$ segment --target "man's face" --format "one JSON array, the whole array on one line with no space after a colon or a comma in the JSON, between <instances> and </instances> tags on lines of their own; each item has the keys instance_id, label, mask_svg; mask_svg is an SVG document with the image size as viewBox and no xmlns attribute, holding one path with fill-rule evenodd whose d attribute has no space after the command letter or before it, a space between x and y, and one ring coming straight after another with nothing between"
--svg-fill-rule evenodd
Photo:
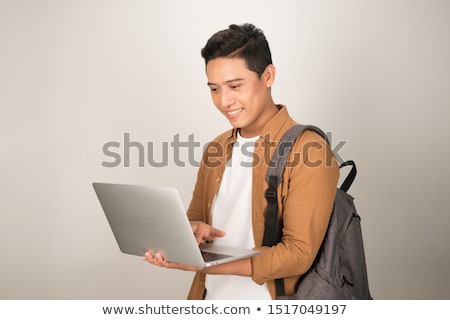
<instances>
[{"instance_id":1,"label":"man's face","mask_svg":"<svg viewBox=\"0 0 450 320\"><path fill-rule=\"evenodd\" d=\"M218 109L230 122L234 128L240 128L241 135L245 137L250 137L260 135L261 131L268 120L277 110L271 98L270 89L274 79L274 70L273 66L268 67L260 77L254 72L248 69L244 59L240 58L217 58L208 62L206 69L208 84L211 90L211 94L214 104Z\"/></svg>"}]
</instances>

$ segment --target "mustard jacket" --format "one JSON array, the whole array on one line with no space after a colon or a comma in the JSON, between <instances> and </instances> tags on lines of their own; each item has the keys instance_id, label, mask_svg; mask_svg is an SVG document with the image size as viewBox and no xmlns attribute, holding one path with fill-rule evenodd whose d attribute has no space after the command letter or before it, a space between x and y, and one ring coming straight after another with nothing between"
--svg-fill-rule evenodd
<instances>
[{"instance_id":1,"label":"mustard jacket","mask_svg":"<svg viewBox=\"0 0 450 320\"><path fill-rule=\"evenodd\" d=\"M279 111L266 125L260 138L256 141L253 160L252 205L252 225L256 249L263 253L252 257L252 280L261 285L267 282L272 298L276 299L275 279L284 277L286 294L294 294L299 277L309 269L324 238L334 201L339 174L339 168L332 152L325 141L316 133L307 130L297 141L290 154L282 180L278 188L278 208L284 224L282 242L272 247L261 247L264 230L266 200L264 195L268 186L265 177L268 165L275 150L276 143L288 129L296 123L289 115L285 106L279 106ZM211 225L211 206L218 191L226 164L231 155L233 143L236 141L237 129L230 129L209 143L202 158L192 198L187 213L190 221L203 221ZM205 291L205 274L199 272L195 276L187 299L203 299Z\"/></svg>"}]
</instances>

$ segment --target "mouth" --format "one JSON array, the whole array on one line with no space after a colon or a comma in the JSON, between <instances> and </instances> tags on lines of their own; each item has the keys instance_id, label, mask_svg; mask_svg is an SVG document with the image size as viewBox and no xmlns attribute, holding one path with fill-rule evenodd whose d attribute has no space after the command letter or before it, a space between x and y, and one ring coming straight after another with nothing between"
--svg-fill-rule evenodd
<instances>
[{"instance_id":1,"label":"mouth","mask_svg":"<svg viewBox=\"0 0 450 320\"><path fill-rule=\"evenodd\" d=\"M231 111L226 112L227 117L230 119L234 119L238 117L243 110L243 108L241 108Z\"/></svg>"}]
</instances>

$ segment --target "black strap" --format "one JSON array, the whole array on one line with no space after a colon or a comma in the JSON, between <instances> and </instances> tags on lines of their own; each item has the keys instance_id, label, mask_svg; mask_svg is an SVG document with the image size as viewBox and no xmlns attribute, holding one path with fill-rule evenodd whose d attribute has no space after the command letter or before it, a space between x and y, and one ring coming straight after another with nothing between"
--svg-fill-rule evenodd
<instances>
[{"instance_id":1,"label":"black strap","mask_svg":"<svg viewBox=\"0 0 450 320\"><path fill-rule=\"evenodd\" d=\"M266 201L267 199L266 215L265 226L262 246L272 246L277 244L281 239L281 231L278 216L277 193L278 177L273 175L269 177L269 184L268 188L265 193ZM284 279L277 279L275 280L277 296L285 296Z\"/></svg>"},{"instance_id":2,"label":"black strap","mask_svg":"<svg viewBox=\"0 0 450 320\"><path fill-rule=\"evenodd\" d=\"M357 172L356 165L353 160L348 160L340 165L340 168L351 165L353 167L352 168L342 184L340 188L342 190L345 192L347 192L355 179Z\"/></svg>"},{"instance_id":3,"label":"black strap","mask_svg":"<svg viewBox=\"0 0 450 320\"><path fill-rule=\"evenodd\" d=\"M284 279L280 278L275 280L276 291L277 297L281 297L286 296L285 292Z\"/></svg>"},{"instance_id":4,"label":"black strap","mask_svg":"<svg viewBox=\"0 0 450 320\"><path fill-rule=\"evenodd\" d=\"M265 193L266 201L267 199L266 216L265 227L262 246L270 246L274 245L279 242L280 238L280 230L278 218L277 194L278 178L277 176L269 176L269 186Z\"/></svg>"}]
</instances>

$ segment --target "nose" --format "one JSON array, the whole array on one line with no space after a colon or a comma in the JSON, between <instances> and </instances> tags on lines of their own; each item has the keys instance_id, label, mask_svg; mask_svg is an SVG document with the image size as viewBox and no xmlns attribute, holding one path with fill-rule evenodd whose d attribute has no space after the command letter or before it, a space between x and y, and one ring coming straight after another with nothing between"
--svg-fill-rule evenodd
<instances>
[{"instance_id":1,"label":"nose","mask_svg":"<svg viewBox=\"0 0 450 320\"><path fill-rule=\"evenodd\" d=\"M233 104L234 106L235 101L232 93L227 90L222 90L220 93L219 101L220 105L220 107L225 109L231 107Z\"/></svg>"}]
</instances>

